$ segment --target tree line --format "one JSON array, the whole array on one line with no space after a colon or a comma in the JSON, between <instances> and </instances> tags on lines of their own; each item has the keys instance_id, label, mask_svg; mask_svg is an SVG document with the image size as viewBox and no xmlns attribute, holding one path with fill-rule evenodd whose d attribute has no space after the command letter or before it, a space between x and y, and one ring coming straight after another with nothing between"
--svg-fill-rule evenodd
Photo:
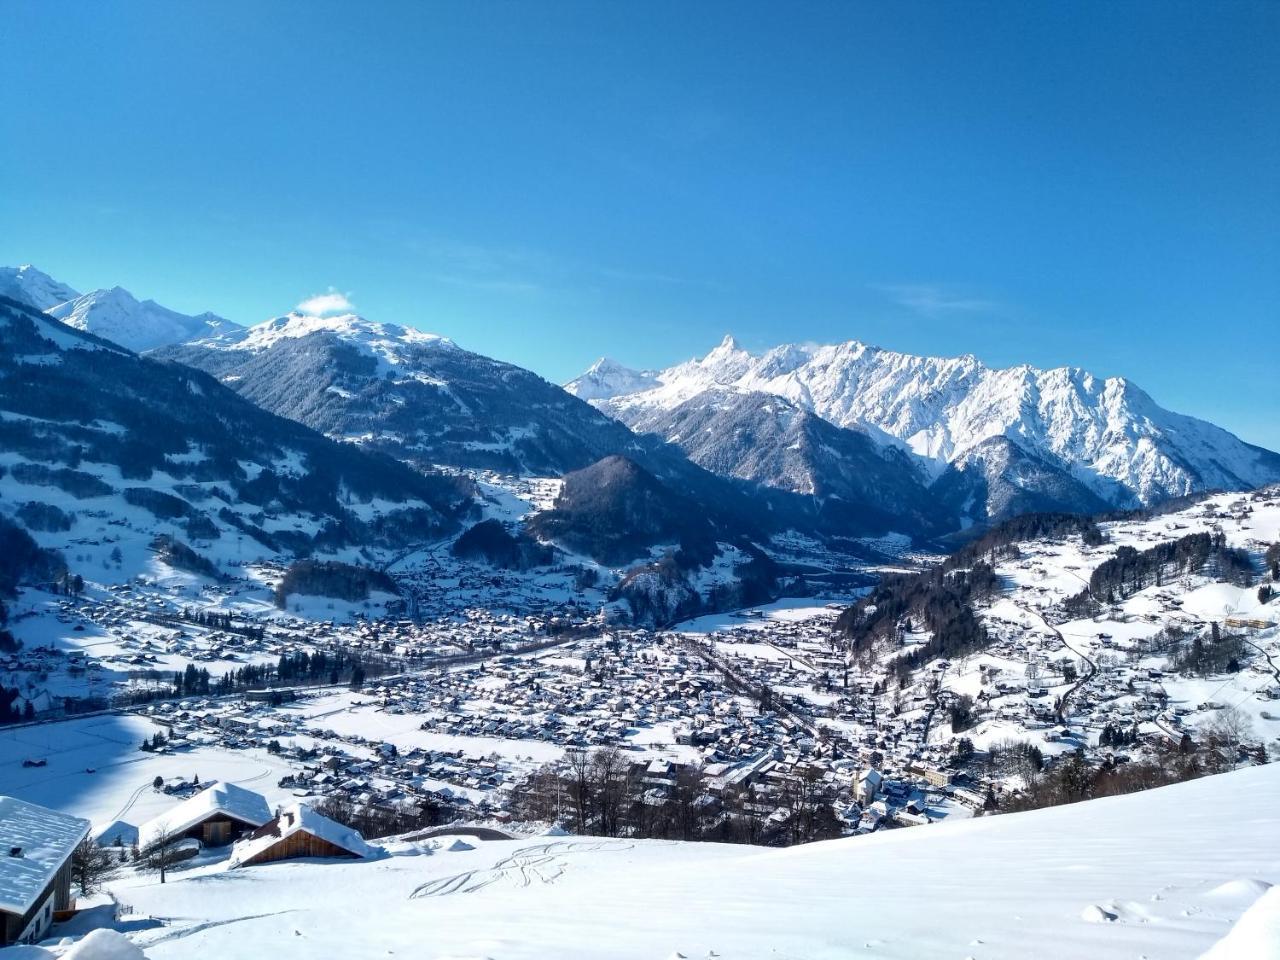
<instances>
[{"instance_id":1,"label":"tree line","mask_svg":"<svg viewBox=\"0 0 1280 960\"><path fill-rule=\"evenodd\" d=\"M834 806L834 790L813 767L798 770L781 779L776 788L726 786L717 793L701 766L673 765L668 776L649 776L646 763L635 763L615 746L588 751L569 751L560 765L547 765L531 774L513 793L513 814L519 819L564 823L577 835L780 845L788 845L841 836L842 828Z\"/></svg>"}]
</instances>

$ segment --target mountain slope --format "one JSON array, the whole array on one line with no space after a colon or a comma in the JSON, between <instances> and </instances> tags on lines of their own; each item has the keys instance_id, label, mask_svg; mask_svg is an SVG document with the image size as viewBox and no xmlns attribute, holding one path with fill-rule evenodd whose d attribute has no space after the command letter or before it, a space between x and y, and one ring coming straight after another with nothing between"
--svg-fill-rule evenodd
<instances>
[{"instance_id":1,"label":"mountain slope","mask_svg":"<svg viewBox=\"0 0 1280 960\"><path fill-rule=\"evenodd\" d=\"M815 499L827 525L837 524L842 533L935 532L953 527L954 520L925 489L927 476L911 456L895 446L878 444L863 430L840 428L774 394L713 388L670 409L637 407L629 425L640 432L655 434L680 447L696 463L713 472Z\"/></svg>"},{"instance_id":2,"label":"mountain slope","mask_svg":"<svg viewBox=\"0 0 1280 960\"><path fill-rule=\"evenodd\" d=\"M374 322L354 315L319 317L289 313L231 336L162 349L155 355L205 370L265 409L296 420L333 437L390 455L413 465L494 470L506 474L558 476L590 466L605 457L623 455L702 504L704 511L752 536L761 533L758 506L744 490L692 464L679 450L651 437L639 437L622 424L525 369L465 350L446 339L394 324Z\"/></svg>"},{"instance_id":3,"label":"mountain slope","mask_svg":"<svg viewBox=\"0 0 1280 960\"><path fill-rule=\"evenodd\" d=\"M597 389L593 402L626 423L641 423L657 410L671 410L714 391L732 390L774 393L840 427L868 429L902 443L939 475L951 464L961 465L993 439L1002 438L1006 447L1051 469L1053 486L1075 485L1065 499L1082 499L1082 487L1110 505L1131 507L1210 488L1246 489L1280 479L1280 455L1246 443L1212 424L1160 408L1148 395L1124 378L1100 378L1075 368L1040 370L1026 365L1004 369L989 368L971 356L955 358L918 357L875 348L855 341L831 346L785 345L754 356L728 338L707 355L658 373L656 386L628 392L626 376L614 377L618 390ZM999 515L997 502L987 516Z\"/></svg>"},{"instance_id":4,"label":"mountain slope","mask_svg":"<svg viewBox=\"0 0 1280 960\"><path fill-rule=\"evenodd\" d=\"M1246 960L1276 957L1274 933L1248 942L1239 934L1263 928L1261 912L1274 918L1277 897L1264 891L1280 880L1274 840L1280 827L1280 766L1272 764L1145 792L1029 813L979 818L780 849L726 845L561 836L470 843L468 849L417 856L411 844L388 844L396 855L375 861L301 861L230 871L217 864L192 869L164 886L144 877L115 883L112 891L141 917L167 917L162 927L139 922L131 937L155 960L196 955L225 960L253 960L268 942L275 960L314 957L316 943L342 943L345 957L368 958L419 953L423 929L431 930L433 956L572 960L688 958L982 958L986 960L1131 960L1140 956L1192 960L1233 931L1235 948L1214 955ZM369 903L380 904L376 924L368 920Z\"/></svg>"},{"instance_id":5,"label":"mountain slope","mask_svg":"<svg viewBox=\"0 0 1280 960\"><path fill-rule=\"evenodd\" d=\"M137 352L144 352L164 345L229 334L238 329L238 325L211 313L191 316L168 309L150 300L141 301L119 286L106 290L97 290L45 309L47 313L71 327L103 337Z\"/></svg>"},{"instance_id":6,"label":"mountain slope","mask_svg":"<svg viewBox=\"0 0 1280 960\"><path fill-rule=\"evenodd\" d=\"M0 267L0 296L7 297L39 310L46 310L79 296L78 292L30 265L23 265L18 267Z\"/></svg>"},{"instance_id":7,"label":"mountain slope","mask_svg":"<svg viewBox=\"0 0 1280 960\"><path fill-rule=\"evenodd\" d=\"M610 456L584 469L568 473L552 510L537 514L529 523L535 532L605 564L622 565L641 556L648 547L680 542L688 549L704 553L714 552L713 529L698 504L667 488L648 472L624 456Z\"/></svg>"},{"instance_id":8,"label":"mountain slope","mask_svg":"<svg viewBox=\"0 0 1280 960\"><path fill-rule=\"evenodd\" d=\"M0 298L0 486L5 504L37 503L56 508L46 525L67 537L85 536L85 527L99 529L87 516L112 517L139 535L164 533L207 542L248 537L269 553L290 555L371 545L398 546L437 537L454 529L471 502L455 480L422 474L392 460L331 441L304 426L266 412L197 370L141 357L103 339L73 329L19 302Z\"/></svg>"}]
</instances>

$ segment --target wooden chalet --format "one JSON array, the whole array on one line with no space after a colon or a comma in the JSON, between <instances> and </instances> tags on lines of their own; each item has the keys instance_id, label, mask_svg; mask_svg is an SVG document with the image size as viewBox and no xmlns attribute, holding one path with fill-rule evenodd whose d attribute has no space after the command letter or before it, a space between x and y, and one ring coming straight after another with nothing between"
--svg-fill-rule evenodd
<instances>
[{"instance_id":1,"label":"wooden chalet","mask_svg":"<svg viewBox=\"0 0 1280 960\"><path fill-rule=\"evenodd\" d=\"M192 796L175 807L139 827L139 847L145 850L164 840L171 842L188 838L199 840L203 846L224 846L269 822L273 816L265 798L259 794L231 784L217 783Z\"/></svg>"},{"instance_id":2,"label":"wooden chalet","mask_svg":"<svg viewBox=\"0 0 1280 960\"><path fill-rule=\"evenodd\" d=\"M75 900L71 893L71 861L74 850L89 833L90 822L11 797L0 796L0 947L43 940L57 916L74 910Z\"/></svg>"},{"instance_id":3,"label":"wooden chalet","mask_svg":"<svg viewBox=\"0 0 1280 960\"><path fill-rule=\"evenodd\" d=\"M276 817L237 843L232 852L230 865L234 867L250 866L285 860L304 858L353 859L370 858L378 855L380 851L366 842L357 831L321 815L305 804L295 804L285 809Z\"/></svg>"}]
</instances>

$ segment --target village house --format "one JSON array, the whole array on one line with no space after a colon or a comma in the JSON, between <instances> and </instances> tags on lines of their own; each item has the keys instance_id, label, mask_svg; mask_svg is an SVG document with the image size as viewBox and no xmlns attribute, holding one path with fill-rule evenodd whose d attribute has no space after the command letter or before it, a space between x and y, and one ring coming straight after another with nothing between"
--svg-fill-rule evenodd
<instances>
[{"instance_id":1,"label":"village house","mask_svg":"<svg viewBox=\"0 0 1280 960\"><path fill-rule=\"evenodd\" d=\"M320 814L306 804L294 804L284 810L276 817L235 844L230 859L230 867L244 867L297 858L322 858L355 859L376 857L380 851L366 842L358 832Z\"/></svg>"},{"instance_id":2,"label":"village house","mask_svg":"<svg viewBox=\"0 0 1280 960\"><path fill-rule=\"evenodd\" d=\"M139 847L144 850L162 840L171 842L183 838L197 839L205 846L223 846L268 823L273 818L265 797L230 783L212 785L139 827Z\"/></svg>"},{"instance_id":3,"label":"village house","mask_svg":"<svg viewBox=\"0 0 1280 960\"><path fill-rule=\"evenodd\" d=\"M9 797L0 796L0 947L38 941L46 936L57 914L74 909L75 901L71 894L71 861L74 850L89 833L89 821Z\"/></svg>"},{"instance_id":4,"label":"village house","mask_svg":"<svg viewBox=\"0 0 1280 960\"><path fill-rule=\"evenodd\" d=\"M868 806L878 799L883 782L883 776L875 769L864 770L858 777L855 786L855 799L864 807Z\"/></svg>"}]
</instances>

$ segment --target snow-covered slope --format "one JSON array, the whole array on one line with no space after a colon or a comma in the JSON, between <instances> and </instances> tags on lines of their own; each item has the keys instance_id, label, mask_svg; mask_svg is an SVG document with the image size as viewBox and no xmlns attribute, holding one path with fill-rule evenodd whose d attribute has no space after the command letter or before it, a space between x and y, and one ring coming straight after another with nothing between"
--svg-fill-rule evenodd
<instances>
[{"instance_id":1,"label":"snow-covered slope","mask_svg":"<svg viewBox=\"0 0 1280 960\"><path fill-rule=\"evenodd\" d=\"M165 349L156 355L205 370L267 410L302 422L333 437L377 450L415 465L495 470L508 475L560 476L616 454L631 458L655 476L710 504L709 509L722 512L743 496L728 483L690 463L679 450L653 438L637 436L624 425L526 369L465 350L449 340L407 326L373 321L351 314L324 317L290 313L229 336Z\"/></svg>"},{"instance_id":2,"label":"snow-covered slope","mask_svg":"<svg viewBox=\"0 0 1280 960\"><path fill-rule=\"evenodd\" d=\"M837 426L777 395L753 391L713 388L673 408L638 408L630 426L637 431L658 435L679 446L696 463L712 472L814 498L826 528L849 533L903 532L911 534L947 532L954 527L954 511L948 510L924 486L929 476L908 452L893 444L880 444L863 429Z\"/></svg>"},{"instance_id":3,"label":"snow-covered slope","mask_svg":"<svg viewBox=\"0 0 1280 960\"><path fill-rule=\"evenodd\" d=\"M892 352L854 341L829 346L784 345L755 356L728 338L707 355L659 372L656 386L632 391L625 376L592 383L595 404L630 424L652 415L653 408L672 409L712 390L746 390L777 394L839 426L874 428L906 445L939 473L995 438L1004 438L1032 457L1055 466L1063 478L1075 479L1108 503L1122 506L1147 503L1210 488L1245 489L1280 480L1280 456L1242 441L1210 423L1162 409L1140 388L1122 378L1101 378L1078 368L1039 369L1025 365L1002 369L989 368L974 357L932 358Z\"/></svg>"},{"instance_id":4,"label":"snow-covered slope","mask_svg":"<svg viewBox=\"0 0 1280 960\"><path fill-rule=\"evenodd\" d=\"M6 296L40 310L45 310L78 297L78 292L28 264L15 267L0 267L0 296Z\"/></svg>"},{"instance_id":5,"label":"snow-covered slope","mask_svg":"<svg viewBox=\"0 0 1280 960\"><path fill-rule=\"evenodd\" d=\"M237 557L237 544L247 539L258 555L288 557L350 547L383 546L398 550L450 533L469 512L467 488L452 478L425 475L350 445L336 443L300 424L264 411L201 372L141 356L14 302L0 302L0 515L16 515L40 534L42 545L84 554L90 539L105 559L112 539L145 547L158 535L175 536L225 561Z\"/></svg>"},{"instance_id":6,"label":"snow-covered slope","mask_svg":"<svg viewBox=\"0 0 1280 960\"><path fill-rule=\"evenodd\" d=\"M189 316L169 309L149 300L140 301L119 286L106 290L97 290L44 309L52 316L72 327L103 337L137 352L147 351L164 345L233 334L241 328L232 322L211 313Z\"/></svg>"},{"instance_id":7,"label":"snow-covered slope","mask_svg":"<svg viewBox=\"0 0 1280 960\"><path fill-rule=\"evenodd\" d=\"M567 391L585 400L605 399L624 394L634 393L652 388L658 385L657 373L653 371L637 371L626 367L608 358L600 358L584 373L564 386Z\"/></svg>"},{"instance_id":8,"label":"snow-covered slope","mask_svg":"<svg viewBox=\"0 0 1280 960\"><path fill-rule=\"evenodd\" d=\"M921 960L927 958L1132 960L1141 956L1191 960L1231 934L1233 960L1276 957L1274 897L1265 892L1280 880L1280 765L1268 765L1142 793L1030 813L952 822L778 850L724 845L566 837L472 843L460 851L445 844L389 844L390 858L366 862L292 862L228 871L220 864L172 873L164 886L146 875L113 884L113 897L132 908L131 936L153 960L197 956L214 960L309 958L321 954L357 959L402 956L507 960L661 960L682 957ZM151 928L147 915L165 919Z\"/></svg>"}]
</instances>

